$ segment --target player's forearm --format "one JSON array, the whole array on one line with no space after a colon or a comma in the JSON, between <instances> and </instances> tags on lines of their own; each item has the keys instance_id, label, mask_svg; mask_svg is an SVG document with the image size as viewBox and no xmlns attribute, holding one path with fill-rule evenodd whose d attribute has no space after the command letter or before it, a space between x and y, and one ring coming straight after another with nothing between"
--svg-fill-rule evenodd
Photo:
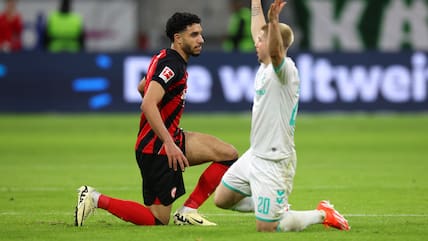
<instances>
[{"instance_id":1,"label":"player's forearm","mask_svg":"<svg viewBox=\"0 0 428 241\"><path fill-rule=\"evenodd\" d=\"M269 23L268 43L269 49L269 53L273 64L275 68L276 67L281 63L283 58L284 58L284 50L282 38L280 33L279 24L278 20L274 20L270 22Z\"/></svg>"},{"instance_id":2,"label":"player's forearm","mask_svg":"<svg viewBox=\"0 0 428 241\"><path fill-rule=\"evenodd\" d=\"M167 142L173 142L173 140L167 129L164 124L159 111L156 104L148 103L144 101L143 100L142 109L142 110L146 118L154 132L164 143Z\"/></svg>"},{"instance_id":3,"label":"player's forearm","mask_svg":"<svg viewBox=\"0 0 428 241\"><path fill-rule=\"evenodd\" d=\"M251 0L251 31L254 43L255 42L257 41L257 36L261 29L266 23L261 2L261 0Z\"/></svg>"},{"instance_id":4,"label":"player's forearm","mask_svg":"<svg viewBox=\"0 0 428 241\"><path fill-rule=\"evenodd\" d=\"M283 42L280 30L279 15L280 11L282 10L286 3L282 0L275 0L271 5L268 12L268 18L269 22L268 29L268 39L269 52L273 66L278 67L282 61L285 55Z\"/></svg>"}]
</instances>

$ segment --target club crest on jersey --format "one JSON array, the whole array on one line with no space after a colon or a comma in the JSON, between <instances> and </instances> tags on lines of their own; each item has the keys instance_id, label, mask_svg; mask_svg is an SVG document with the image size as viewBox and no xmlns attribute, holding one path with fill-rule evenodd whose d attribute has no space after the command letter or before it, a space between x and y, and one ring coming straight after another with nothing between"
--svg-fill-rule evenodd
<instances>
[{"instance_id":1,"label":"club crest on jersey","mask_svg":"<svg viewBox=\"0 0 428 241\"><path fill-rule=\"evenodd\" d=\"M174 77L175 75L174 71L167 66L166 65L160 74L159 77L164 80L165 84L166 83Z\"/></svg>"},{"instance_id":2,"label":"club crest on jersey","mask_svg":"<svg viewBox=\"0 0 428 241\"><path fill-rule=\"evenodd\" d=\"M171 197L174 198L176 197L176 193L177 189L178 188L174 187L171 189Z\"/></svg>"}]
</instances>

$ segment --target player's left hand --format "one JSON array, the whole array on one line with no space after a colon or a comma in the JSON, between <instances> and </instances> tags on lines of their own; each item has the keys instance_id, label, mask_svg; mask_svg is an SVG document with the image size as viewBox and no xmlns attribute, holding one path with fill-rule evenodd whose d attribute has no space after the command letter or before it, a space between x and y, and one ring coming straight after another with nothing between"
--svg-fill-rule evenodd
<instances>
[{"instance_id":1,"label":"player's left hand","mask_svg":"<svg viewBox=\"0 0 428 241\"><path fill-rule=\"evenodd\" d=\"M286 3L284 0L274 0L274 2L272 3L268 12L268 18L269 22L276 21L280 20L279 19L279 14L282 10Z\"/></svg>"}]
</instances>

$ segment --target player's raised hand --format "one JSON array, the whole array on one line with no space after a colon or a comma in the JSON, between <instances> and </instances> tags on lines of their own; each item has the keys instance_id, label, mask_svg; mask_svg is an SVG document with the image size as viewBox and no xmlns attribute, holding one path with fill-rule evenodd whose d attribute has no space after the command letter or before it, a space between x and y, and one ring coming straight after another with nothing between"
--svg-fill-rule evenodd
<instances>
[{"instance_id":1,"label":"player's raised hand","mask_svg":"<svg viewBox=\"0 0 428 241\"><path fill-rule=\"evenodd\" d=\"M284 0L274 0L274 2L272 3L268 12L268 18L269 22L275 21L279 21L279 14L282 10L286 3Z\"/></svg>"}]
</instances>

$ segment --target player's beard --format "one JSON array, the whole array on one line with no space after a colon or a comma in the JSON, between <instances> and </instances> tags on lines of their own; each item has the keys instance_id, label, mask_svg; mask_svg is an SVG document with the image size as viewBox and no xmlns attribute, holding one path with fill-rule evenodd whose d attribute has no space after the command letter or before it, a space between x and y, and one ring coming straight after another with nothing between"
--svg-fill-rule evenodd
<instances>
[{"instance_id":1,"label":"player's beard","mask_svg":"<svg viewBox=\"0 0 428 241\"><path fill-rule=\"evenodd\" d=\"M201 52L195 52L195 51L194 47L193 49L191 45L187 44L186 43L183 47L184 52L188 54L189 55L196 57L200 55Z\"/></svg>"}]
</instances>

